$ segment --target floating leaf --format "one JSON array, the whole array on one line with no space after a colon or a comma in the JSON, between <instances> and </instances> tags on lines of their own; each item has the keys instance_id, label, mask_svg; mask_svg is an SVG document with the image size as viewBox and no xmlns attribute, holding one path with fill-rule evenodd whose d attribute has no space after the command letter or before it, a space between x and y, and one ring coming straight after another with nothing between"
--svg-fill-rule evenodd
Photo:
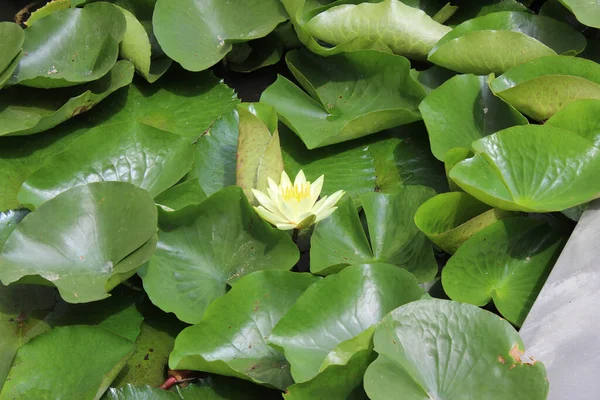
<instances>
[{"instance_id":1,"label":"floating leaf","mask_svg":"<svg viewBox=\"0 0 600 400\"><path fill-rule=\"evenodd\" d=\"M311 241L311 273L328 274L350 264L375 263L386 263L402 267L413 273L421 283L433 279L438 269L433 254L432 247L425 235L414 224L414 215L421 204L435 195L433 189L417 186L409 186L394 194L368 193L359 198L364 209L368 227L369 241L362 226L355 207L349 199L343 200L338 204L339 209L330 217L316 225Z\"/></svg>"},{"instance_id":2,"label":"floating leaf","mask_svg":"<svg viewBox=\"0 0 600 400\"><path fill-rule=\"evenodd\" d=\"M429 53L429 61L447 68L463 73L471 73L481 75L492 73L500 74L513 67L541 57L559 54L575 55L581 52L585 47L586 43L584 36L565 23L550 18L523 12L511 11L493 13L464 22L442 38Z\"/></svg>"},{"instance_id":3,"label":"floating leaf","mask_svg":"<svg viewBox=\"0 0 600 400\"><path fill-rule=\"evenodd\" d=\"M17 66L19 61L22 56L22 48L24 40L24 33L20 26L11 22L0 22L0 37L2 37L2 43L0 43L0 88L2 88L6 82L12 75Z\"/></svg>"},{"instance_id":4,"label":"floating leaf","mask_svg":"<svg viewBox=\"0 0 600 400\"><path fill-rule=\"evenodd\" d=\"M572 102L581 99L600 99L600 65L592 61L580 58L561 56L554 56L537 59L511 69L491 82L490 86L494 93L523 113L539 121L547 119Z\"/></svg>"},{"instance_id":5,"label":"floating leaf","mask_svg":"<svg viewBox=\"0 0 600 400\"><path fill-rule=\"evenodd\" d=\"M30 211L26 209L20 209L18 210L9 210L5 212L0 212L0 253L7 239L17 226L22 220Z\"/></svg>"},{"instance_id":6,"label":"floating leaf","mask_svg":"<svg viewBox=\"0 0 600 400\"><path fill-rule=\"evenodd\" d=\"M470 75L459 75L450 79L429 94L422 102L419 107L429 134L432 153L440 160L444 160L446 152L455 147L470 148L473 141L511 126L527 124L527 119L518 112L511 106L495 96L490 90L487 77ZM460 92L460 96L455 95Z\"/></svg>"},{"instance_id":7,"label":"floating leaf","mask_svg":"<svg viewBox=\"0 0 600 400\"><path fill-rule=\"evenodd\" d=\"M74 393L80 399L91 400L98 399L107 388L114 377L120 370L135 348L133 343L122 337L101 328L90 326L70 326L68 327L58 327L47 333L38 337L19 349L6 381L0 393L0 399L30 398L37 399L73 398Z\"/></svg>"},{"instance_id":8,"label":"floating leaf","mask_svg":"<svg viewBox=\"0 0 600 400\"><path fill-rule=\"evenodd\" d=\"M286 314L277 324L269 337L269 343L282 350L290 364L292 376L296 382L304 382L313 378L325 367L330 364L328 357L331 351L343 342L357 336L379 322L386 313L401 305L420 298L423 292L418 286L414 277L406 271L390 265L380 264L350 266L339 273L325 278L310 286Z\"/></svg>"},{"instance_id":9,"label":"floating leaf","mask_svg":"<svg viewBox=\"0 0 600 400\"><path fill-rule=\"evenodd\" d=\"M159 218L159 222L164 225L179 225L192 222L200 209L200 204L208 197L201 188L196 180L189 180L172 187L154 199L158 207Z\"/></svg>"},{"instance_id":10,"label":"floating leaf","mask_svg":"<svg viewBox=\"0 0 600 400\"><path fill-rule=\"evenodd\" d=\"M283 390L293 383L288 363L282 354L268 345L266 339L275 325L293 305L301 294L318 279L308 274L301 275L286 271L259 271L240 279L226 295L217 299L207 308L202 321L198 324L185 329L177 338L175 348L171 354L169 364L172 369L196 370L237 377Z\"/></svg>"},{"instance_id":11,"label":"floating leaf","mask_svg":"<svg viewBox=\"0 0 600 400\"><path fill-rule=\"evenodd\" d=\"M518 334L510 324L492 313L471 305L435 299L430 299L410 303L398 308L385 317L375 333L374 340L375 350L380 354L365 372L365 389L371 400L387 400L402 393L405 400L420 400L433 397L441 399L456 399L472 394L482 399L508 398L518 400L545 400L548 392L548 383L544 366L538 362L531 364L523 363L520 356L523 352L523 344Z\"/></svg>"},{"instance_id":12,"label":"floating leaf","mask_svg":"<svg viewBox=\"0 0 600 400\"><path fill-rule=\"evenodd\" d=\"M49 158L43 166L25 180L18 196L18 202L36 207L71 188L93 182L110 181L129 182L146 190L154 197L175 184L190 170L193 159L193 149L186 138L132 121L95 127L83 136L77 139L63 152Z\"/></svg>"},{"instance_id":13,"label":"floating leaf","mask_svg":"<svg viewBox=\"0 0 600 400\"><path fill-rule=\"evenodd\" d=\"M111 4L101 2L87 5L83 8L71 8L54 12L39 20L25 31L25 38L23 47L24 53L11 83L40 88L50 88L71 86L96 80L104 76L114 65L118 57L119 43L123 37L126 27L125 19L119 9Z\"/></svg>"},{"instance_id":14,"label":"floating leaf","mask_svg":"<svg viewBox=\"0 0 600 400\"><path fill-rule=\"evenodd\" d=\"M414 69L411 69L410 73L413 78L420 84L428 95L434 90L440 86L445 82L457 74L455 72L436 65L434 65L429 68L425 70L418 71Z\"/></svg>"},{"instance_id":15,"label":"floating leaf","mask_svg":"<svg viewBox=\"0 0 600 400\"><path fill-rule=\"evenodd\" d=\"M503 317L517 326L521 326L561 251L566 238L543 221L525 217L509 218L495 223L475 234L463 244L445 266L442 275L442 283L445 291L452 300L483 306L492 300Z\"/></svg>"},{"instance_id":16,"label":"floating leaf","mask_svg":"<svg viewBox=\"0 0 600 400\"><path fill-rule=\"evenodd\" d=\"M41 132L49 129L79 114L86 112L115 91L131 83L133 76L133 65L127 61L119 61L107 74L98 80L85 85L68 88L58 89L50 91L41 89L14 87L0 92L0 135L27 135Z\"/></svg>"},{"instance_id":17,"label":"floating leaf","mask_svg":"<svg viewBox=\"0 0 600 400\"><path fill-rule=\"evenodd\" d=\"M64 299L72 303L95 301L108 297L107 292L134 273L136 269L150 257L154 250L157 217L154 203L147 192L128 183L118 182L98 182L72 188L43 204L23 220L9 237L0 256L0 276L4 284L10 284L25 276L38 275L55 285Z\"/></svg>"},{"instance_id":18,"label":"floating leaf","mask_svg":"<svg viewBox=\"0 0 600 400\"><path fill-rule=\"evenodd\" d=\"M436 22L423 11L409 6L398 0L385 0L378 3L365 2L357 5L351 4L338 5L321 12L306 23L306 27L311 35L320 40L335 45L342 44L360 38L365 38L374 42L379 41L383 43L395 53L409 58L424 59L433 47L451 28Z\"/></svg>"},{"instance_id":19,"label":"floating leaf","mask_svg":"<svg viewBox=\"0 0 600 400\"><path fill-rule=\"evenodd\" d=\"M457 25L468 20L469 20L496 12L507 11L529 11L526 5L522 4L526 1L508 0L457 0L451 3L458 6L458 9L446 23L448 26Z\"/></svg>"},{"instance_id":20,"label":"floating leaf","mask_svg":"<svg viewBox=\"0 0 600 400\"><path fill-rule=\"evenodd\" d=\"M600 147L600 120L597 118L600 113L600 100L592 99L583 99L571 103L555 114L551 118L546 121L546 125L566 129L593 142L598 147Z\"/></svg>"},{"instance_id":21,"label":"floating leaf","mask_svg":"<svg viewBox=\"0 0 600 400\"><path fill-rule=\"evenodd\" d=\"M145 289L153 303L165 311L175 313L180 320L190 323L200 322L206 309L212 301L226 293L228 285L234 285L236 280L254 271L268 269L290 269L299 259L298 250L287 234L272 227L258 216L250 205L239 187L231 187L222 190L205 200L194 221L188 225L178 227L171 231L160 231L158 247L148 266L140 271Z\"/></svg>"},{"instance_id":22,"label":"floating leaf","mask_svg":"<svg viewBox=\"0 0 600 400\"><path fill-rule=\"evenodd\" d=\"M31 14L27 20L24 24L29 27L36 21L54 12L70 8L71 6L71 0L51 0L44 5L33 12Z\"/></svg>"},{"instance_id":23,"label":"floating leaf","mask_svg":"<svg viewBox=\"0 0 600 400\"><path fill-rule=\"evenodd\" d=\"M440 194L430 199L421 205L415 214L415 225L433 242L449 254L454 254L461 245L474 234L502 219L514 215L513 213L493 208L488 205L477 200L464 192L450 192Z\"/></svg>"},{"instance_id":24,"label":"floating leaf","mask_svg":"<svg viewBox=\"0 0 600 400\"><path fill-rule=\"evenodd\" d=\"M167 55L179 63L186 69L192 71L199 71L207 69L222 59L232 48L232 42L246 41L263 37L269 33L280 23L286 20L287 16L278 0L245 0L242 5L234 1L224 2L220 0L182 0L175 2L168 0L157 0L153 20L154 30L159 43ZM182 38L194 38L191 40L182 40Z\"/></svg>"},{"instance_id":25,"label":"floating leaf","mask_svg":"<svg viewBox=\"0 0 600 400\"><path fill-rule=\"evenodd\" d=\"M477 154L473 157L457 164L450 172L450 177L464 190L479 200L492 206L507 210L534 212L560 211L589 201L600 196L600 182L597 178L597 173L600 169L600 148L596 147L590 140L566 130L550 126L527 125L509 128L473 143L473 148Z\"/></svg>"},{"instance_id":26,"label":"floating leaf","mask_svg":"<svg viewBox=\"0 0 600 400\"><path fill-rule=\"evenodd\" d=\"M286 55L286 61L293 74L308 92L310 96L284 77L279 76L276 82L267 88L261 96L261 102L271 105L276 109L282 121L299 136L309 149L346 141L419 120L418 105L425 96L424 90L409 76L410 64L408 60L400 56L374 51L360 51L323 58L303 50L294 50Z\"/></svg>"},{"instance_id":27,"label":"floating leaf","mask_svg":"<svg viewBox=\"0 0 600 400\"><path fill-rule=\"evenodd\" d=\"M600 28L600 10L597 3L592 2L586 0L559 0L562 4L575 14L575 15L580 22L591 27Z\"/></svg>"}]
</instances>

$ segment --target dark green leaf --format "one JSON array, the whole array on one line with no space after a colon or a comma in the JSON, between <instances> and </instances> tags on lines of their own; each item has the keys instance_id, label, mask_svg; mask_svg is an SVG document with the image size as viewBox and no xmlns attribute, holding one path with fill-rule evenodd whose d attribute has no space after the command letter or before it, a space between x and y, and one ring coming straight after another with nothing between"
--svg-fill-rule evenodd
<instances>
[{"instance_id":1,"label":"dark green leaf","mask_svg":"<svg viewBox=\"0 0 600 400\"><path fill-rule=\"evenodd\" d=\"M193 221L200 208L200 204L208 197L201 188L196 180L189 180L175 186L164 192L154 199L158 207L159 219L160 224L168 226L185 224Z\"/></svg>"}]
</instances>

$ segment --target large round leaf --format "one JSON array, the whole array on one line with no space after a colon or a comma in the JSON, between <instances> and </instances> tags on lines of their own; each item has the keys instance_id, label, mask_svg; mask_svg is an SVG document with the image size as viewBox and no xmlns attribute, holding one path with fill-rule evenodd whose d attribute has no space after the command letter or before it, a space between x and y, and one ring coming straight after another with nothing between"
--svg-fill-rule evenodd
<instances>
[{"instance_id":1,"label":"large round leaf","mask_svg":"<svg viewBox=\"0 0 600 400\"><path fill-rule=\"evenodd\" d=\"M383 43L395 53L409 58L424 59L439 39L452 29L435 21L420 9L411 7L398 0L385 0L376 4L365 2L357 5L349 4L335 6L320 13L306 23L306 27L311 35L320 40L335 45L342 44L360 38L367 39L374 42L379 41Z\"/></svg>"},{"instance_id":2,"label":"large round leaf","mask_svg":"<svg viewBox=\"0 0 600 400\"><path fill-rule=\"evenodd\" d=\"M126 28L125 19L117 7L107 3L99 2L80 8L72 8L54 12L38 21L25 31L24 54L11 82L33 87L46 88L71 86L95 80L105 75L115 64L119 50L119 43L122 39Z\"/></svg>"},{"instance_id":3,"label":"large round leaf","mask_svg":"<svg viewBox=\"0 0 600 400\"><path fill-rule=\"evenodd\" d=\"M154 31L159 42L166 54L187 69L193 71L205 70L220 61L232 48L232 42L246 41L263 37L269 33L280 23L286 20L287 16L278 0L232 0L228 1L214 0L157 0L153 19Z\"/></svg>"},{"instance_id":4,"label":"large round leaf","mask_svg":"<svg viewBox=\"0 0 600 400\"><path fill-rule=\"evenodd\" d=\"M580 22L586 25L596 28L600 28L600 7L598 7L598 4L588 0L559 0L562 4L572 11Z\"/></svg>"},{"instance_id":5,"label":"large round leaf","mask_svg":"<svg viewBox=\"0 0 600 400\"><path fill-rule=\"evenodd\" d=\"M431 62L459 72L483 75L491 73L502 73L510 68L540 57L558 54L574 55L579 53L587 46L584 36L565 23L557 21L551 18L518 11L506 11L493 13L464 22L442 38L431 51L428 58Z\"/></svg>"},{"instance_id":6,"label":"large round leaf","mask_svg":"<svg viewBox=\"0 0 600 400\"><path fill-rule=\"evenodd\" d=\"M518 217L499 221L477 233L464 243L444 267L442 275L442 283L446 294L454 300L482 306L492 300L499 311L507 320L518 326L522 324L553 266L565 242L565 237L542 220L536 220L525 217Z\"/></svg>"},{"instance_id":7,"label":"large round leaf","mask_svg":"<svg viewBox=\"0 0 600 400\"><path fill-rule=\"evenodd\" d=\"M600 99L600 65L592 61L580 58L561 56L553 56L537 59L510 69L505 73L492 81L490 85L493 92L523 113L537 120L543 120L547 119L572 102L581 99Z\"/></svg>"},{"instance_id":8,"label":"large round leaf","mask_svg":"<svg viewBox=\"0 0 600 400\"><path fill-rule=\"evenodd\" d=\"M390 265L380 264L360 265L348 267L338 274L327 277L309 287L275 327L269 337L269 343L282 350L290 364L292 376L297 383L313 379L325 367L331 363L328 356L338 345L357 336L379 322L386 313L403 304L419 299L422 293L414 277L406 271Z\"/></svg>"},{"instance_id":9,"label":"large round leaf","mask_svg":"<svg viewBox=\"0 0 600 400\"><path fill-rule=\"evenodd\" d=\"M494 207L509 210L532 212L560 211L590 201L600 195L600 182L597 178L597 174L600 169L600 149L589 140L570 131L550 126L529 125L509 128L475 142L473 147L477 154L473 157L459 163L450 171L450 177L464 190L479 200Z\"/></svg>"},{"instance_id":10,"label":"large round leaf","mask_svg":"<svg viewBox=\"0 0 600 400\"><path fill-rule=\"evenodd\" d=\"M511 126L527 124L527 119L509 105L494 95L489 88L487 76L459 75L450 79L429 94L422 102L419 107L429 134L432 153L440 160L444 160L446 152L456 147L470 148L473 141Z\"/></svg>"},{"instance_id":11,"label":"large round leaf","mask_svg":"<svg viewBox=\"0 0 600 400\"><path fill-rule=\"evenodd\" d=\"M122 182L97 182L73 188L62 193L25 217L8 239L0 256L0 277L4 284L10 284L25 276L38 275L55 285L64 299L72 303L95 301L108 297L107 291L132 275L138 267L148 259L154 251L157 215L153 200L147 192L131 184Z\"/></svg>"},{"instance_id":12,"label":"large round leaf","mask_svg":"<svg viewBox=\"0 0 600 400\"><path fill-rule=\"evenodd\" d=\"M443 300L431 299L414 302L398 308L385 317L375 333L374 340L375 349L380 355L370 366L365 374L365 389L371 400L389 400L401 392L404 400L420 400L431 399L448 400L474 398L483 399L545 400L548 392L545 367L539 361L532 364L523 363L520 357L523 351L523 344L518 334L510 324L492 313L471 305Z\"/></svg>"},{"instance_id":13,"label":"large round leaf","mask_svg":"<svg viewBox=\"0 0 600 400\"><path fill-rule=\"evenodd\" d=\"M165 311L174 313L183 321L190 323L200 322L206 309L212 301L226 293L228 285L233 285L237 279L254 271L269 269L282 269L287 270L294 266L299 257L298 250L287 234L272 227L258 216L245 197L241 188L231 187L221 190L204 201L196 219L171 231L160 231L157 250L147 267L140 271L145 288L153 303Z\"/></svg>"},{"instance_id":14,"label":"large round leaf","mask_svg":"<svg viewBox=\"0 0 600 400\"><path fill-rule=\"evenodd\" d=\"M309 149L346 141L419 120L418 104L425 96L424 90L410 75L410 62L403 57L375 51L360 51L323 58L304 50L295 50L287 54L286 60L291 71L310 96L287 79L281 76L262 93L261 101L275 107L282 121L299 136Z\"/></svg>"},{"instance_id":15,"label":"large round leaf","mask_svg":"<svg viewBox=\"0 0 600 400\"><path fill-rule=\"evenodd\" d=\"M477 200L464 192L449 192L435 196L421 205L415 214L415 224L428 238L442 249L450 254L454 254L461 245L474 234L497 221L515 214L503 210L493 209L488 205Z\"/></svg>"},{"instance_id":16,"label":"large round leaf","mask_svg":"<svg viewBox=\"0 0 600 400\"><path fill-rule=\"evenodd\" d=\"M174 349L170 356L169 365L173 369L197 370L242 378L284 390L293 383L288 363L282 354L267 344L266 339L273 328L308 287L318 279L309 274L299 274L286 271L259 271L242 278L226 295L216 300L207 308L203 320L198 324L185 329L177 338Z\"/></svg>"},{"instance_id":17,"label":"large round leaf","mask_svg":"<svg viewBox=\"0 0 600 400\"><path fill-rule=\"evenodd\" d=\"M153 197L177 183L191 168L193 157L193 149L186 138L132 121L96 127L76 140L63 152L48 159L45 164L24 182L18 197L20 203L37 207L44 202L73 187L99 181L115 181L128 182L147 190Z\"/></svg>"},{"instance_id":18,"label":"large round leaf","mask_svg":"<svg viewBox=\"0 0 600 400\"><path fill-rule=\"evenodd\" d=\"M571 103L555 114L551 118L546 121L546 125L553 126L571 131L593 142L596 146L600 146L600 120L598 117L600 114L600 99L583 99Z\"/></svg>"},{"instance_id":19,"label":"large round leaf","mask_svg":"<svg viewBox=\"0 0 600 400\"><path fill-rule=\"evenodd\" d=\"M414 223L414 215L419 206L436 194L432 189L419 186L408 186L401 191L393 194L369 193L359 197L364 209L368 227L368 240L354 205L349 199L342 200L338 205L338 210L331 216L317 225L311 239L311 269L312 273L328 274L336 271L350 264L375 263L385 263L399 266L413 273L421 283L433 279L437 271L437 265L430 242Z\"/></svg>"},{"instance_id":20,"label":"large round leaf","mask_svg":"<svg viewBox=\"0 0 600 400\"><path fill-rule=\"evenodd\" d=\"M127 61L119 61L106 75L96 81L80 86L52 90L18 87L14 87L0 92L0 135L27 135L41 132L56 126L73 117L89 110L112 93L121 88L130 84L133 78L133 65Z\"/></svg>"},{"instance_id":21,"label":"large round leaf","mask_svg":"<svg viewBox=\"0 0 600 400\"><path fill-rule=\"evenodd\" d=\"M89 400L97 400L103 393L131 355L135 347L133 343L122 337L101 328L90 326L57 327L50 332L38 337L19 349L6 381L0 393L0 399L28 399L51 400L59 398Z\"/></svg>"}]
</instances>

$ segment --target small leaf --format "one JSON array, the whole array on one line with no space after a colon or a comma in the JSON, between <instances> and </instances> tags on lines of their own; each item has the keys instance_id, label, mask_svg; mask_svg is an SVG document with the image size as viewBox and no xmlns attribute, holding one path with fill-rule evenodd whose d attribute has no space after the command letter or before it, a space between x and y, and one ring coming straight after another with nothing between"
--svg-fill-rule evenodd
<instances>
[{"instance_id":1,"label":"small leaf","mask_svg":"<svg viewBox=\"0 0 600 400\"><path fill-rule=\"evenodd\" d=\"M174 186L156 197L155 201L157 205L159 217L159 224L168 226L185 224L193 220L199 211L202 202L208 197L201 188L196 180L189 180Z\"/></svg>"},{"instance_id":2,"label":"small leaf","mask_svg":"<svg viewBox=\"0 0 600 400\"><path fill-rule=\"evenodd\" d=\"M583 99L571 103L555 114L551 118L546 121L546 125L566 129L593 142L597 147L600 146L600 120L597 118L600 113L600 99Z\"/></svg>"},{"instance_id":3,"label":"small leaf","mask_svg":"<svg viewBox=\"0 0 600 400\"><path fill-rule=\"evenodd\" d=\"M0 22L0 37L2 37L2 41L0 44L0 87L1 89L12 75L22 55L22 48L24 40L24 32L19 25L11 22Z\"/></svg>"}]
</instances>

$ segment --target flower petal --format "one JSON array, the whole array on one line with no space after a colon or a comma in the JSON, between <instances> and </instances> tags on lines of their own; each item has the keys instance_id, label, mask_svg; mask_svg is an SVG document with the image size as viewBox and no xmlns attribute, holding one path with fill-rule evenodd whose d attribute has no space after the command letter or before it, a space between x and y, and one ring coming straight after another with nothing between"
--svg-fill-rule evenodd
<instances>
[{"instance_id":1,"label":"flower petal","mask_svg":"<svg viewBox=\"0 0 600 400\"><path fill-rule=\"evenodd\" d=\"M294 182L294 186L296 186L298 187L306 183L306 178L304 173L301 169L296 176Z\"/></svg>"},{"instance_id":2,"label":"flower petal","mask_svg":"<svg viewBox=\"0 0 600 400\"><path fill-rule=\"evenodd\" d=\"M294 229L296 228L296 224L282 223L283 224L278 224L276 225L277 229L284 230L289 230Z\"/></svg>"},{"instance_id":3,"label":"flower petal","mask_svg":"<svg viewBox=\"0 0 600 400\"><path fill-rule=\"evenodd\" d=\"M329 217L338 207L333 207L326 210L318 215L315 221L315 223L317 223Z\"/></svg>"},{"instance_id":4,"label":"flower petal","mask_svg":"<svg viewBox=\"0 0 600 400\"><path fill-rule=\"evenodd\" d=\"M282 187L288 186L292 186L292 184L289 178L289 177L285 171L282 171L279 186Z\"/></svg>"},{"instance_id":5,"label":"flower petal","mask_svg":"<svg viewBox=\"0 0 600 400\"><path fill-rule=\"evenodd\" d=\"M310 196L312 204L314 204L317 200L321 192L324 180L324 175L321 175L317 180L312 183L310 189Z\"/></svg>"},{"instance_id":6,"label":"flower petal","mask_svg":"<svg viewBox=\"0 0 600 400\"><path fill-rule=\"evenodd\" d=\"M279 187L271 177L268 177L268 188L272 190L274 192L279 192ZM273 198L273 196L270 197Z\"/></svg>"},{"instance_id":7,"label":"flower petal","mask_svg":"<svg viewBox=\"0 0 600 400\"><path fill-rule=\"evenodd\" d=\"M271 212L275 214L278 214L279 212L273 200L267 195L260 191L255 189L251 189L253 194L259 203L266 209ZM281 218L284 218L284 215L280 215Z\"/></svg>"},{"instance_id":8,"label":"flower petal","mask_svg":"<svg viewBox=\"0 0 600 400\"><path fill-rule=\"evenodd\" d=\"M336 192L327 198L327 200L321 204L319 208L318 209L315 205L315 208L313 208L313 213L317 214L317 218L319 218L319 213L327 212L326 211L326 210L334 206L342 197L345 193L345 191L341 190Z\"/></svg>"},{"instance_id":9,"label":"flower petal","mask_svg":"<svg viewBox=\"0 0 600 400\"><path fill-rule=\"evenodd\" d=\"M274 225L280 224L283 223L288 223L289 221L283 219L272 213L261 206L257 206L259 207L254 207L259 216L268 222Z\"/></svg>"}]
</instances>

